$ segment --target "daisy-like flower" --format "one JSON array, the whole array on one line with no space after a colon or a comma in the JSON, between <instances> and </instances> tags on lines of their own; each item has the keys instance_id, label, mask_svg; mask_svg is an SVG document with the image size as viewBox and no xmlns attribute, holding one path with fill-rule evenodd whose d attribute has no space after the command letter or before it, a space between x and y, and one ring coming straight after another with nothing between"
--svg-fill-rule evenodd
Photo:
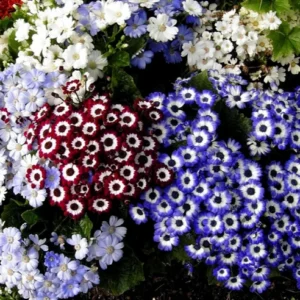
<instances>
[{"instance_id":1,"label":"daisy-like flower","mask_svg":"<svg viewBox=\"0 0 300 300\"><path fill-rule=\"evenodd\" d=\"M107 212L110 210L111 206L111 200L110 202L107 198L98 196L93 198L89 201L89 210L93 211L100 214L100 213Z\"/></svg>"},{"instance_id":2,"label":"daisy-like flower","mask_svg":"<svg viewBox=\"0 0 300 300\"><path fill-rule=\"evenodd\" d=\"M208 147L212 140L212 136L205 130L201 130L197 129L193 131L193 133L187 136L187 142L188 146L192 147L198 150L199 151L203 151L208 148Z\"/></svg>"},{"instance_id":3,"label":"daisy-like flower","mask_svg":"<svg viewBox=\"0 0 300 300\"><path fill-rule=\"evenodd\" d=\"M17 135L15 139L13 138L10 139L7 145L7 149L9 152L9 156L13 158L15 160L19 160L22 156L27 154L28 153L28 149L26 143L26 137L20 134L18 135Z\"/></svg>"},{"instance_id":4,"label":"daisy-like flower","mask_svg":"<svg viewBox=\"0 0 300 300\"><path fill-rule=\"evenodd\" d=\"M78 69L82 69L86 67L88 62L88 53L87 49L83 44L79 43L78 43L74 45L69 45L65 51L63 52L62 57L64 59L65 63L64 62L64 67L66 70L70 70L73 68Z\"/></svg>"},{"instance_id":5,"label":"daisy-like flower","mask_svg":"<svg viewBox=\"0 0 300 300\"><path fill-rule=\"evenodd\" d=\"M49 158L53 157L56 153L57 150L59 146L59 144L56 138L49 136L42 140L42 141L39 148L39 155L40 157Z\"/></svg>"},{"instance_id":6,"label":"daisy-like flower","mask_svg":"<svg viewBox=\"0 0 300 300\"><path fill-rule=\"evenodd\" d=\"M30 168L28 168L26 173L26 177L29 183L31 183L32 188L37 188L41 189L44 188L46 176L46 170L42 167L39 165L35 165Z\"/></svg>"},{"instance_id":7,"label":"daisy-like flower","mask_svg":"<svg viewBox=\"0 0 300 300\"><path fill-rule=\"evenodd\" d=\"M107 196L108 194L111 198L115 198L119 199L122 198L127 189L126 185L126 181L122 178L114 177L110 176L106 178L105 177L105 182L104 187L105 185L105 192Z\"/></svg>"},{"instance_id":8,"label":"daisy-like flower","mask_svg":"<svg viewBox=\"0 0 300 300\"><path fill-rule=\"evenodd\" d=\"M135 222L137 224L146 223L148 219L147 218L148 213L147 212L143 207L143 206L138 204L137 206L131 205L130 205L129 209L129 213L131 217Z\"/></svg>"},{"instance_id":9,"label":"daisy-like flower","mask_svg":"<svg viewBox=\"0 0 300 300\"><path fill-rule=\"evenodd\" d=\"M238 85L234 86L233 85L229 85L227 89L227 94L226 105L231 108L235 107L235 106L241 109L245 107L248 102L251 101L250 93L248 92L243 92L242 87Z\"/></svg>"},{"instance_id":10,"label":"daisy-like flower","mask_svg":"<svg viewBox=\"0 0 300 300\"><path fill-rule=\"evenodd\" d=\"M234 277L230 277L225 283L225 287L231 290L238 290L242 289L243 285L243 283L246 281L240 276L238 275Z\"/></svg>"},{"instance_id":11,"label":"daisy-like flower","mask_svg":"<svg viewBox=\"0 0 300 300\"><path fill-rule=\"evenodd\" d=\"M101 136L100 141L101 142L103 146L103 150L106 152L117 151L119 150L121 145L116 133L114 132L106 132Z\"/></svg>"},{"instance_id":12,"label":"daisy-like flower","mask_svg":"<svg viewBox=\"0 0 300 300\"><path fill-rule=\"evenodd\" d=\"M70 280L72 277L72 271L76 271L76 270L78 267L78 261L71 261L71 259L67 257L62 254L60 254L58 266L51 269L51 272L56 273L58 278L61 280L65 281L66 280Z\"/></svg>"},{"instance_id":13,"label":"daisy-like flower","mask_svg":"<svg viewBox=\"0 0 300 300\"><path fill-rule=\"evenodd\" d=\"M161 186L165 186L169 185L172 181L174 177L174 175L173 171L169 170L165 165L158 163L155 166L153 174L154 178L153 178L156 183Z\"/></svg>"},{"instance_id":14,"label":"daisy-like flower","mask_svg":"<svg viewBox=\"0 0 300 300\"><path fill-rule=\"evenodd\" d=\"M62 167L61 173L62 179L62 180L67 182L70 183L74 183L78 182L79 179L81 174L81 170L80 167L75 164L71 163L69 163Z\"/></svg>"},{"instance_id":15,"label":"daisy-like flower","mask_svg":"<svg viewBox=\"0 0 300 300\"><path fill-rule=\"evenodd\" d=\"M107 237L98 241L99 249L98 255L101 256L101 260L99 261L100 265L100 267L105 269L106 265L111 265L114 261L118 261L122 258L123 254L123 250L122 249L124 246L123 242L119 242L119 239L116 237L107 236Z\"/></svg>"},{"instance_id":16,"label":"daisy-like flower","mask_svg":"<svg viewBox=\"0 0 300 300\"><path fill-rule=\"evenodd\" d=\"M178 245L179 243L179 239L177 235L172 234L167 231L161 234L155 234L154 237L154 241L158 242L159 243L158 246L159 249L165 251L171 251L173 247Z\"/></svg>"},{"instance_id":17,"label":"daisy-like flower","mask_svg":"<svg viewBox=\"0 0 300 300\"><path fill-rule=\"evenodd\" d=\"M65 204L64 202L64 214L67 216L69 216L74 219L79 219L84 213L84 205L81 200L75 199L69 199L71 200L67 200Z\"/></svg>"},{"instance_id":18,"label":"daisy-like flower","mask_svg":"<svg viewBox=\"0 0 300 300\"><path fill-rule=\"evenodd\" d=\"M2 251L9 252L13 252L20 248L21 242L21 232L17 228L11 227L7 227L1 232L0 233L0 246L2 247Z\"/></svg>"},{"instance_id":19,"label":"daisy-like flower","mask_svg":"<svg viewBox=\"0 0 300 300\"><path fill-rule=\"evenodd\" d=\"M109 223L105 221L102 222L101 231L102 231L101 236L101 238L105 238L108 236L112 237L111 238L115 237L119 239L120 240L122 240L126 234L127 230L127 228L123 226L121 226L124 222L124 220L120 218L119 220L116 216L110 216Z\"/></svg>"},{"instance_id":20,"label":"daisy-like flower","mask_svg":"<svg viewBox=\"0 0 300 300\"><path fill-rule=\"evenodd\" d=\"M131 15L131 13L130 8L128 3L124 3L121 1L117 1L108 3L104 6L104 10L105 20L106 20L108 24L112 24L116 23L121 26L125 24L125 21L129 19Z\"/></svg>"},{"instance_id":21,"label":"daisy-like flower","mask_svg":"<svg viewBox=\"0 0 300 300\"><path fill-rule=\"evenodd\" d=\"M210 238L204 238L206 237L202 238L201 238L199 242L195 244L187 245L184 248L187 253L191 258L196 259L202 259L208 257L211 251L211 243Z\"/></svg>"},{"instance_id":22,"label":"daisy-like flower","mask_svg":"<svg viewBox=\"0 0 300 300\"><path fill-rule=\"evenodd\" d=\"M268 289L270 287L271 283L269 280L262 280L260 281L254 281L250 287L250 291L254 293L255 292L262 293Z\"/></svg>"},{"instance_id":23,"label":"daisy-like flower","mask_svg":"<svg viewBox=\"0 0 300 300\"><path fill-rule=\"evenodd\" d=\"M66 240L68 244L74 246L74 250L76 250L75 254L75 258L81 260L85 258L88 253L88 243L86 238L82 238L80 234L73 234L71 238L69 238Z\"/></svg>"},{"instance_id":24,"label":"daisy-like flower","mask_svg":"<svg viewBox=\"0 0 300 300\"><path fill-rule=\"evenodd\" d=\"M174 19L170 19L168 15L166 14L159 14L155 17L150 17L148 21L149 23L147 27L147 29L151 38L158 42L166 42L170 40L173 40L178 32L178 28L174 25L178 22Z\"/></svg>"},{"instance_id":25,"label":"daisy-like flower","mask_svg":"<svg viewBox=\"0 0 300 300\"><path fill-rule=\"evenodd\" d=\"M182 215L174 215L167 221L168 229L169 230L171 234L172 233L176 234L181 235L185 233L190 230L189 222L188 221L186 217Z\"/></svg>"},{"instance_id":26,"label":"daisy-like flower","mask_svg":"<svg viewBox=\"0 0 300 300\"><path fill-rule=\"evenodd\" d=\"M201 6L197 1L191 0L186 0L182 3L183 7L183 8L189 15L194 16L201 16L203 12L203 10Z\"/></svg>"}]
</instances>

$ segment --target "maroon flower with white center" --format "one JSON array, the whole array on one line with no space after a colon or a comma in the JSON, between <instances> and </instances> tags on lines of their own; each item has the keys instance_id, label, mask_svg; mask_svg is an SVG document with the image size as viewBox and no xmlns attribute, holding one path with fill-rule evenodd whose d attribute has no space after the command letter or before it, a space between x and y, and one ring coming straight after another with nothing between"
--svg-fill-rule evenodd
<instances>
[{"instance_id":1,"label":"maroon flower with white center","mask_svg":"<svg viewBox=\"0 0 300 300\"><path fill-rule=\"evenodd\" d=\"M149 102L149 101L138 98L137 97L134 101L134 102L133 106L135 110L140 111L144 111L150 109L152 106L151 102Z\"/></svg>"},{"instance_id":2,"label":"maroon flower with white center","mask_svg":"<svg viewBox=\"0 0 300 300\"><path fill-rule=\"evenodd\" d=\"M53 137L52 136L48 136L40 143L39 152L39 156L45 158L50 158L55 156L59 145L57 140Z\"/></svg>"},{"instance_id":3,"label":"maroon flower with white center","mask_svg":"<svg viewBox=\"0 0 300 300\"><path fill-rule=\"evenodd\" d=\"M138 174L136 167L132 164L126 164L119 169L119 173L121 177L122 177L129 182L135 182L137 178Z\"/></svg>"},{"instance_id":4,"label":"maroon flower with white center","mask_svg":"<svg viewBox=\"0 0 300 300\"><path fill-rule=\"evenodd\" d=\"M65 216L69 216L74 219L78 219L83 216L84 212L85 212L85 208L82 200L76 199L70 199L65 202L64 209L64 214Z\"/></svg>"},{"instance_id":5,"label":"maroon flower with white center","mask_svg":"<svg viewBox=\"0 0 300 300\"><path fill-rule=\"evenodd\" d=\"M76 112L72 112L70 116L69 115L69 119L71 124L72 125L76 127L80 127L82 125L84 118L82 113Z\"/></svg>"},{"instance_id":6,"label":"maroon flower with white center","mask_svg":"<svg viewBox=\"0 0 300 300\"><path fill-rule=\"evenodd\" d=\"M87 144L87 143L86 139L80 136L77 136L79 137L75 137L73 140L72 139L70 144L72 149L76 150L85 151Z\"/></svg>"},{"instance_id":7,"label":"maroon flower with white center","mask_svg":"<svg viewBox=\"0 0 300 300\"><path fill-rule=\"evenodd\" d=\"M125 137L126 144L127 144L129 148L132 148L137 150L141 148L142 146L142 141L141 136L135 133L127 133Z\"/></svg>"},{"instance_id":8,"label":"maroon flower with white center","mask_svg":"<svg viewBox=\"0 0 300 300\"><path fill-rule=\"evenodd\" d=\"M82 173L80 169L77 165L72 163L69 163L62 167L62 168L61 172L63 181L67 182L68 183L76 183L79 181L81 173Z\"/></svg>"},{"instance_id":9,"label":"maroon flower with white center","mask_svg":"<svg viewBox=\"0 0 300 300\"><path fill-rule=\"evenodd\" d=\"M67 94L71 94L78 91L80 89L81 85L80 81L76 79L71 81L70 81L66 83L66 85L62 87L63 93L69 95Z\"/></svg>"},{"instance_id":10,"label":"maroon flower with white center","mask_svg":"<svg viewBox=\"0 0 300 300\"><path fill-rule=\"evenodd\" d=\"M52 132L52 128L50 127L52 127L50 121L47 121L43 123L40 127L40 129L38 133L39 139L43 140L44 139Z\"/></svg>"},{"instance_id":11,"label":"maroon flower with white center","mask_svg":"<svg viewBox=\"0 0 300 300\"><path fill-rule=\"evenodd\" d=\"M134 159L135 164L139 167L147 169L151 167L154 161L152 154L150 153L147 154L146 152L142 151L138 153L137 153Z\"/></svg>"},{"instance_id":12,"label":"maroon flower with white center","mask_svg":"<svg viewBox=\"0 0 300 300\"><path fill-rule=\"evenodd\" d=\"M143 150L147 153L149 151L157 151L157 150L159 146L157 139L153 137L149 136L143 136Z\"/></svg>"},{"instance_id":13,"label":"maroon flower with white center","mask_svg":"<svg viewBox=\"0 0 300 300\"><path fill-rule=\"evenodd\" d=\"M99 154L97 153L100 152L100 144L99 142L95 140L91 140L87 145L86 150L87 153L91 155Z\"/></svg>"},{"instance_id":14,"label":"maroon flower with white center","mask_svg":"<svg viewBox=\"0 0 300 300\"><path fill-rule=\"evenodd\" d=\"M61 118L62 117L68 117L71 113L72 111L71 106L64 102L54 107L53 112L54 116Z\"/></svg>"},{"instance_id":15,"label":"maroon flower with white center","mask_svg":"<svg viewBox=\"0 0 300 300\"><path fill-rule=\"evenodd\" d=\"M114 198L118 199L122 198L122 197L126 191L126 182L123 178L111 176L109 176L109 177L105 179L104 188L105 186L105 194L109 196L110 198L114 199Z\"/></svg>"},{"instance_id":16,"label":"maroon flower with white center","mask_svg":"<svg viewBox=\"0 0 300 300\"><path fill-rule=\"evenodd\" d=\"M98 126L97 125L95 122L87 121L88 122L84 122L82 126L82 130L83 134L85 134L87 136L92 137L96 135L98 130Z\"/></svg>"},{"instance_id":17,"label":"maroon flower with white center","mask_svg":"<svg viewBox=\"0 0 300 300\"><path fill-rule=\"evenodd\" d=\"M30 124L29 128L27 130L24 134L26 138L26 142L27 144L28 150L32 150L33 148L33 144L35 139L36 125L34 124Z\"/></svg>"},{"instance_id":18,"label":"maroon flower with white center","mask_svg":"<svg viewBox=\"0 0 300 300\"><path fill-rule=\"evenodd\" d=\"M110 210L111 206L112 203L106 198L101 196L99 197L100 196L93 198L89 201L89 210L98 213L102 213L107 212Z\"/></svg>"},{"instance_id":19,"label":"maroon flower with white center","mask_svg":"<svg viewBox=\"0 0 300 300\"><path fill-rule=\"evenodd\" d=\"M145 116L154 123L157 123L163 119L163 114L159 109L155 108L151 108L150 110L146 111Z\"/></svg>"},{"instance_id":20,"label":"maroon flower with white center","mask_svg":"<svg viewBox=\"0 0 300 300\"><path fill-rule=\"evenodd\" d=\"M119 120L119 113L117 112L109 112L105 117L103 122L105 126L111 126L116 124Z\"/></svg>"},{"instance_id":21,"label":"maroon flower with white center","mask_svg":"<svg viewBox=\"0 0 300 300\"><path fill-rule=\"evenodd\" d=\"M71 132L71 126L69 122L61 120L62 121L58 121L54 126L54 134L58 137L62 138L66 138L66 137L70 136Z\"/></svg>"},{"instance_id":22,"label":"maroon flower with white center","mask_svg":"<svg viewBox=\"0 0 300 300\"><path fill-rule=\"evenodd\" d=\"M4 123L8 123L9 122L9 118L10 114L6 108L0 108L0 120L4 122Z\"/></svg>"},{"instance_id":23,"label":"maroon flower with white center","mask_svg":"<svg viewBox=\"0 0 300 300\"><path fill-rule=\"evenodd\" d=\"M96 119L100 119L103 118L103 117L106 112L108 108L109 107L105 104L99 103L95 103L91 105L89 109L90 116Z\"/></svg>"},{"instance_id":24,"label":"maroon flower with white center","mask_svg":"<svg viewBox=\"0 0 300 300\"><path fill-rule=\"evenodd\" d=\"M172 170L168 169L165 165L161 163L157 163L154 167L153 178L155 183L161 186L162 187L169 185L173 180L174 178L174 174Z\"/></svg>"},{"instance_id":25,"label":"maroon flower with white center","mask_svg":"<svg viewBox=\"0 0 300 300\"><path fill-rule=\"evenodd\" d=\"M116 110L120 112L122 112L126 109L125 106L124 106L120 104L115 104L111 105L111 110Z\"/></svg>"},{"instance_id":26,"label":"maroon flower with white center","mask_svg":"<svg viewBox=\"0 0 300 300\"><path fill-rule=\"evenodd\" d=\"M58 147L57 152L55 156L55 160L62 161L69 160L72 155L72 154L67 143L68 142L61 142Z\"/></svg>"},{"instance_id":27,"label":"maroon flower with white center","mask_svg":"<svg viewBox=\"0 0 300 300\"><path fill-rule=\"evenodd\" d=\"M133 151L124 146L122 146L120 150L117 153L114 159L116 161L120 163L124 162L128 162L132 160L134 155Z\"/></svg>"},{"instance_id":28,"label":"maroon flower with white center","mask_svg":"<svg viewBox=\"0 0 300 300\"><path fill-rule=\"evenodd\" d=\"M38 165L33 165L31 168L27 169L26 176L27 181L30 183L32 188L43 189L45 184L46 175L46 171L42 166Z\"/></svg>"},{"instance_id":29,"label":"maroon flower with white center","mask_svg":"<svg viewBox=\"0 0 300 300\"><path fill-rule=\"evenodd\" d=\"M87 196L89 194L90 190L90 188L88 184L73 184L70 189L71 195L73 195L72 198L75 194L76 195L82 198Z\"/></svg>"},{"instance_id":30,"label":"maroon flower with white center","mask_svg":"<svg viewBox=\"0 0 300 300\"><path fill-rule=\"evenodd\" d=\"M68 199L68 196L67 187L61 186L59 186L54 189L50 189L50 204L53 205L57 205L61 206L63 202L64 201Z\"/></svg>"},{"instance_id":31,"label":"maroon flower with white center","mask_svg":"<svg viewBox=\"0 0 300 300\"><path fill-rule=\"evenodd\" d=\"M145 191L147 188L148 190L148 182L146 177L142 176L141 176L136 183L136 186L140 192Z\"/></svg>"},{"instance_id":32,"label":"maroon flower with white center","mask_svg":"<svg viewBox=\"0 0 300 300\"><path fill-rule=\"evenodd\" d=\"M99 165L99 160L97 156L95 155L85 155L82 159L82 164L84 168L88 169L92 169Z\"/></svg>"},{"instance_id":33,"label":"maroon flower with white center","mask_svg":"<svg viewBox=\"0 0 300 300\"><path fill-rule=\"evenodd\" d=\"M123 129L128 128L133 129L137 127L138 115L136 113L128 111L126 111L120 114L120 119L119 123L120 125Z\"/></svg>"},{"instance_id":34,"label":"maroon flower with white center","mask_svg":"<svg viewBox=\"0 0 300 300\"><path fill-rule=\"evenodd\" d=\"M116 133L112 131L102 134L100 140L103 146L103 149L105 152L118 151L121 145L120 146L120 141L118 137L117 138L117 133Z\"/></svg>"},{"instance_id":35,"label":"maroon flower with white center","mask_svg":"<svg viewBox=\"0 0 300 300\"><path fill-rule=\"evenodd\" d=\"M138 194L138 189L132 184L131 183L127 183L127 189L125 193L124 194L125 196L132 197L136 197Z\"/></svg>"},{"instance_id":36,"label":"maroon flower with white center","mask_svg":"<svg viewBox=\"0 0 300 300\"><path fill-rule=\"evenodd\" d=\"M101 183L103 186L105 178L110 176L113 173L109 170L105 169L103 170L102 170L96 173L93 178L94 178L94 183Z\"/></svg>"},{"instance_id":37,"label":"maroon flower with white center","mask_svg":"<svg viewBox=\"0 0 300 300\"><path fill-rule=\"evenodd\" d=\"M43 105L36 113L34 117L34 120L37 122L39 122L43 120L47 119L50 114L52 110L51 106L47 103Z\"/></svg>"}]
</instances>

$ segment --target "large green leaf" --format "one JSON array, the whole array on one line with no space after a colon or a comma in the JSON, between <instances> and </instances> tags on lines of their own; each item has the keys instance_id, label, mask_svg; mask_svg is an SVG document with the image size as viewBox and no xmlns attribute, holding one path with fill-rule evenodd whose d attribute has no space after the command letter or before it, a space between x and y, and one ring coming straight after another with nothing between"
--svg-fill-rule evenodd
<instances>
[{"instance_id":1,"label":"large green leaf","mask_svg":"<svg viewBox=\"0 0 300 300\"><path fill-rule=\"evenodd\" d=\"M199 91L206 90L214 90L212 83L209 80L207 71L202 71L202 72L193 77L190 81L190 85L195 88Z\"/></svg>"},{"instance_id":2,"label":"large green leaf","mask_svg":"<svg viewBox=\"0 0 300 300\"><path fill-rule=\"evenodd\" d=\"M79 223L81 229L82 235L88 239L90 239L91 233L93 227L93 223L92 222L88 216L89 215L85 214L84 218L81 219Z\"/></svg>"},{"instance_id":3,"label":"large green leaf","mask_svg":"<svg viewBox=\"0 0 300 300\"><path fill-rule=\"evenodd\" d=\"M146 39L142 37L138 38L130 39L128 42L128 48L126 48L126 50L131 56L134 55L140 51L146 44Z\"/></svg>"},{"instance_id":4,"label":"large green leaf","mask_svg":"<svg viewBox=\"0 0 300 300\"><path fill-rule=\"evenodd\" d=\"M119 100L123 98L126 98L130 100L140 96L140 93L135 84L135 82L132 76L130 75L124 70L120 68L113 68L111 81L112 87L114 94L114 98L118 99Z\"/></svg>"},{"instance_id":5,"label":"large green leaf","mask_svg":"<svg viewBox=\"0 0 300 300\"><path fill-rule=\"evenodd\" d=\"M27 210L21 214L21 216L23 219L27 224L32 226L36 224L39 220L40 219L38 214L37 213L35 209L31 209L33 210Z\"/></svg>"},{"instance_id":6,"label":"large green leaf","mask_svg":"<svg viewBox=\"0 0 300 300\"><path fill-rule=\"evenodd\" d=\"M300 51L300 26L291 29L288 23L287 22L283 22L280 26L278 30L270 32L268 36L272 42L273 48L273 59L276 60L286 56L288 56L294 53L299 55Z\"/></svg>"},{"instance_id":7,"label":"large green leaf","mask_svg":"<svg viewBox=\"0 0 300 300\"><path fill-rule=\"evenodd\" d=\"M290 9L290 5L289 0L245 0L242 4L245 8L261 13L267 12L271 10L279 13L284 12Z\"/></svg>"},{"instance_id":8,"label":"large green leaf","mask_svg":"<svg viewBox=\"0 0 300 300\"><path fill-rule=\"evenodd\" d=\"M117 52L108 58L110 66L115 67L125 67L130 65L130 57L128 52L124 51L121 51Z\"/></svg>"},{"instance_id":9,"label":"large green leaf","mask_svg":"<svg viewBox=\"0 0 300 300\"><path fill-rule=\"evenodd\" d=\"M106 270L100 272L101 289L102 288L109 291L112 295L117 296L122 294L126 291L134 287L140 282L145 280L143 268L143 264L134 254L132 250L127 248L122 259L117 263L115 263Z\"/></svg>"},{"instance_id":10,"label":"large green leaf","mask_svg":"<svg viewBox=\"0 0 300 300\"><path fill-rule=\"evenodd\" d=\"M23 207L18 205L15 201L9 201L7 204L3 205L3 210L1 214L1 220L4 221L5 221L5 226L7 227L11 226L18 227L23 223L24 223L23 219L21 218L21 214L26 208Z\"/></svg>"},{"instance_id":11,"label":"large green leaf","mask_svg":"<svg viewBox=\"0 0 300 300\"><path fill-rule=\"evenodd\" d=\"M290 0L290 4L292 8L292 9L296 9L300 10L300 1L298 0Z\"/></svg>"}]
</instances>

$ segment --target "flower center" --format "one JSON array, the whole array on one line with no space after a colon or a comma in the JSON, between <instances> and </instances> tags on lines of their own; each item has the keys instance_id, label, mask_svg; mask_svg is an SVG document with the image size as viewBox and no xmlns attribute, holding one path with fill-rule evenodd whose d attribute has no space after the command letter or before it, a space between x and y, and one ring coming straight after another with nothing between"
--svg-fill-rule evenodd
<instances>
[{"instance_id":1,"label":"flower center","mask_svg":"<svg viewBox=\"0 0 300 300\"><path fill-rule=\"evenodd\" d=\"M107 246L106 253L108 254L112 254L114 251L114 247L113 246L109 246L108 248Z\"/></svg>"}]
</instances>

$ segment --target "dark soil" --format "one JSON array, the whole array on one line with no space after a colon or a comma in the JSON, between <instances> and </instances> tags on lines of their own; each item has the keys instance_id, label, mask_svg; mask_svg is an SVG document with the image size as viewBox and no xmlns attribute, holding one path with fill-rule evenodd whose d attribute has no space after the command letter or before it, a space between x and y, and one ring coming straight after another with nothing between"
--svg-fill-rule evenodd
<instances>
[{"instance_id":1,"label":"dark soil","mask_svg":"<svg viewBox=\"0 0 300 300\"><path fill-rule=\"evenodd\" d=\"M96 299L107 300L300 300L300 291L297 289L295 281L284 277L273 279L273 282L270 288L262 294L251 293L248 288L245 288L241 291L231 291L219 285L209 285L206 278L205 272L198 271L194 272L193 276L188 276L186 269L178 265L170 266L169 272L163 276L153 276L140 284L133 289L120 296L111 296L100 290L94 291L93 295L89 295L89 299L96 300Z\"/></svg>"}]
</instances>

